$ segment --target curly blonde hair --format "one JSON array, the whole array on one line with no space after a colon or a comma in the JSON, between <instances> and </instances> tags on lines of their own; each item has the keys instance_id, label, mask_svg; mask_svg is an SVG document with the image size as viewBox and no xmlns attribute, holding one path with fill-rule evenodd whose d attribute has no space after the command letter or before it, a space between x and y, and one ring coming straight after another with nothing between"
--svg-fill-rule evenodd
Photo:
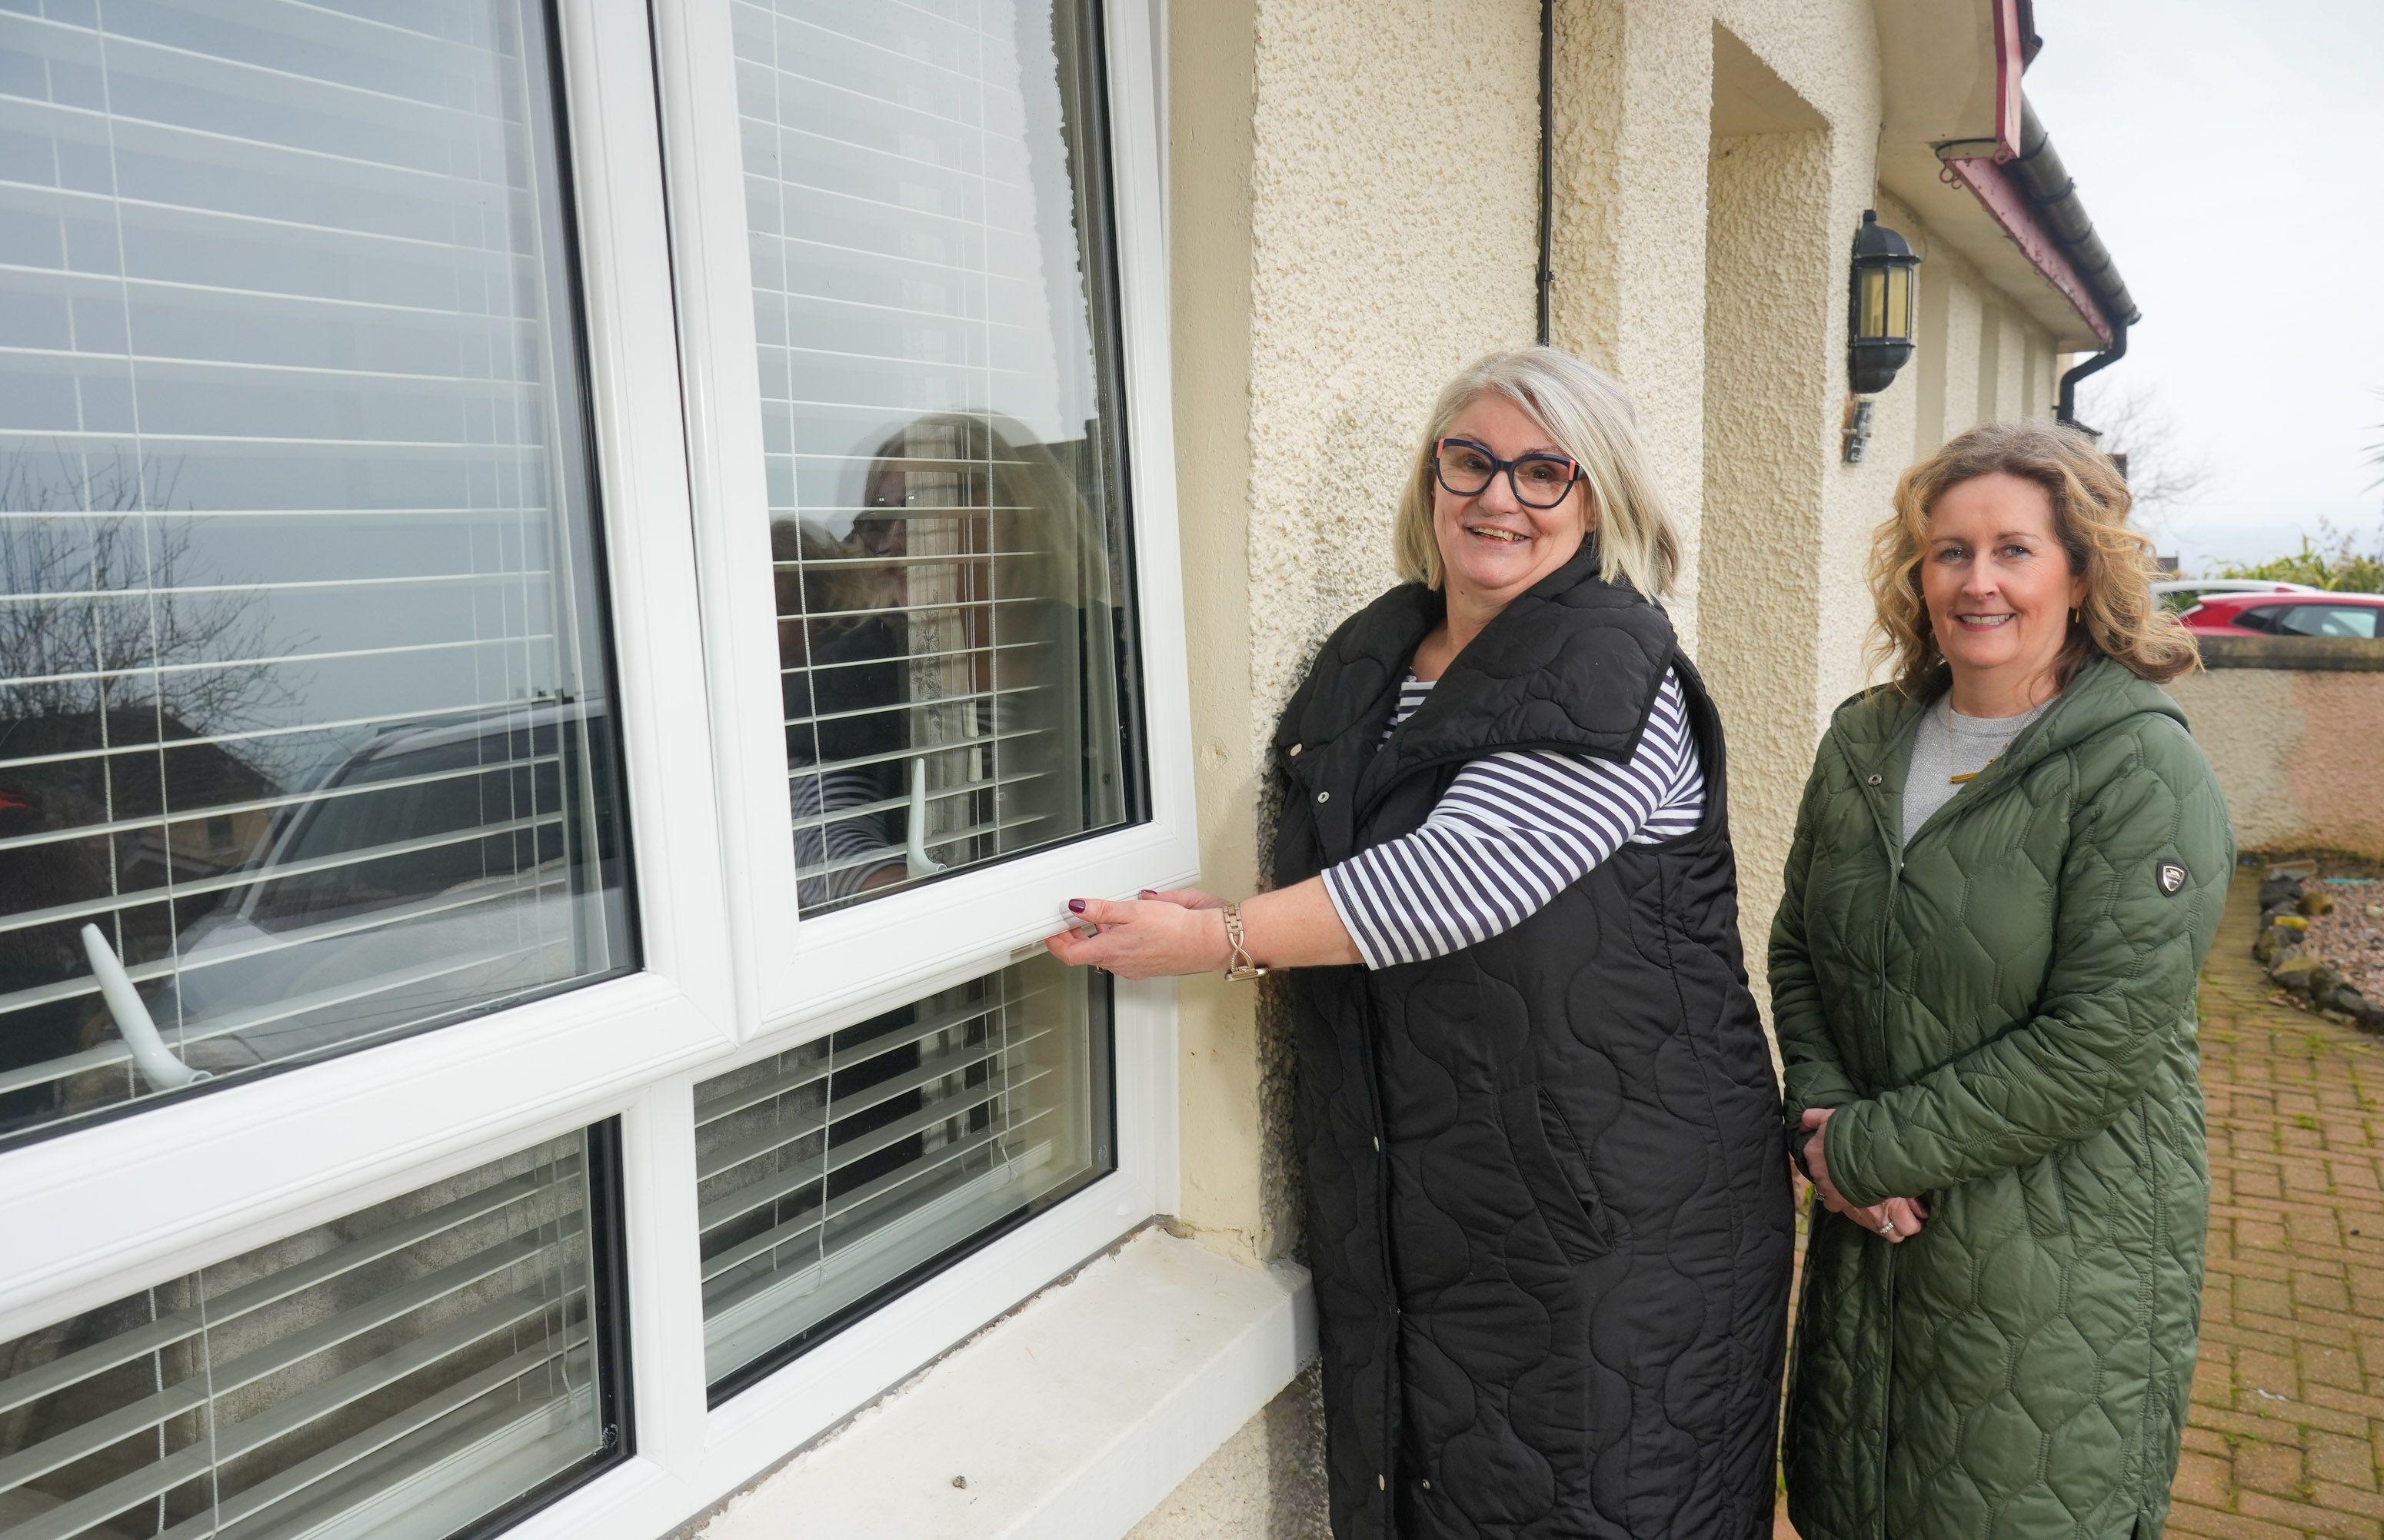
<instances>
[{"instance_id":1,"label":"curly blonde hair","mask_svg":"<svg viewBox=\"0 0 2384 1540\"><path fill-rule=\"evenodd\" d=\"M1867 656L1874 674L1885 671L1901 692L1915 696L1931 689L1946 664L1928 613L1920 572L1933 507L1947 490L1980 476L2002 473L2030 480L2044 490L2052 505L2054 531L2073 573L2085 578L2080 616L2055 664L2055 682L2063 689L2096 653L2107 655L2146 681L2161 683L2201 667L2198 650L2179 619L2158 605L2151 586L2156 568L2152 540L2127 524L2132 499L2118 467L2080 430L2037 420L1981 424L1948 441L1935 454L1904 471L1894 493L1893 515L1875 530L1869 573L1877 616Z\"/></svg>"}]
</instances>

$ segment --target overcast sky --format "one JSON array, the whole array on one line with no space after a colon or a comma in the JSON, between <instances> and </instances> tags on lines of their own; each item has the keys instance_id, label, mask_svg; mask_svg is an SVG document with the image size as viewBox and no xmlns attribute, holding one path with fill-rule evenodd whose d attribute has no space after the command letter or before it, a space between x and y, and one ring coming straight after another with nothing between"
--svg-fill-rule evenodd
<instances>
[{"instance_id":1,"label":"overcast sky","mask_svg":"<svg viewBox=\"0 0 2384 1540\"><path fill-rule=\"evenodd\" d=\"M2143 314L2124 359L2088 382L2080 414L2091 425L2117 391L2147 391L2175 422L2183 453L2205 458L2212 475L2195 498L2154 523L2164 551L2197 562L2260 558L2291 550L2326 517L2369 551L2384 545L2384 491L2362 491L2383 471L2364 463L2363 448L2384 433L2384 3L2371 0L2037 0L2034 19L2044 43L2025 86Z\"/></svg>"}]
</instances>

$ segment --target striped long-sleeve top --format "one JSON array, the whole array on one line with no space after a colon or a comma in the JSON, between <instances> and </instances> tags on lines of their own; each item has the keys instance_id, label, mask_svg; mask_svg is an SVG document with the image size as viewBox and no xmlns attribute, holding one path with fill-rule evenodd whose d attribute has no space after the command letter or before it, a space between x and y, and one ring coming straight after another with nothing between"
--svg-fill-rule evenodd
<instances>
[{"instance_id":1,"label":"striped long-sleeve top","mask_svg":"<svg viewBox=\"0 0 2384 1540\"><path fill-rule=\"evenodd\" d=\"M1488 755L1465 764L1419 828L1328 868L1322 874L1328 894L1369 969L1438 957L1513 928L1627 843L1655 843L1694 831L1702 815L1706 786L1679 679L1668 669L1638 747L1624 764L1556 751L1509 751ZM1408 677L1390 727L1396 728L1422 704L1434 684Z\"/></svg>"}]
</instances>

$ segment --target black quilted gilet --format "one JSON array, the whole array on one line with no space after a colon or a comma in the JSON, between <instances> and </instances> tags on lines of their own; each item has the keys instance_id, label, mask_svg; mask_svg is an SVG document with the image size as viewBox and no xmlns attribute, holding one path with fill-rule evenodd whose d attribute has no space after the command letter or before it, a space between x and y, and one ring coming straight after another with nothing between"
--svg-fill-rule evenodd
<instances>
[{"instance_id":1,"label":"black quilted gilet","mask_svg":"<svg viewBox=\"0 0 2384 1540\"><path fill-rule=\"evenodd\" d=\"M1636 744L1667 666L1679 670L1705 771L1707 812L1697 831L1659 845L1629 845L1510 932L1422 964L1303 969L1294 975L1299 1137L1306 1163L1309 1252L1320 1305L1333 1523L1336 1536L1749 1540L1768 1534L1793 1221L1772 1064L1741 962L1720 722L1660 608L1596 577L1594 547L1511 604L1459 654L1416 714L1381 741L1414 648L1441 618L1441 595L1412 584L1388 593L1338 628L1284 716L1275 750L1287 791L1273 863L1278 887L1418 827L1463 763L1505 749L1552 749L1624 761Z\"/></svg>"}]
</instances>

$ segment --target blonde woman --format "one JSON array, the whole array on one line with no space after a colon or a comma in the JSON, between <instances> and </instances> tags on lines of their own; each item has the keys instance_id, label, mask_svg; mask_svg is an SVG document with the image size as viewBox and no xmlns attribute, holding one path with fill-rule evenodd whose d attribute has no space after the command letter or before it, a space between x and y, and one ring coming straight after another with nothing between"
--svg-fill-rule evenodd
<instances>
[{"instance_id":1,"label":"blonde woman","mask_svg":"<svg viewBox=\"0 0 2384 1540\"><path fill-rule=\"evenodd\" d=\"M1235 905L1192 891L1071 906L1099 935L1054 938L1055 954L1127 975L1292 968L1310 1258L1319 1295L1334 1524L1337 1534L1743 1540L1769 1533L1777 1391L1793 1225L1770 1061L1741 965L1720 726L1663 612L1678 547L1619 388L1567 354L1533 348L1484 358L1443 391L1417 448L1396 526L1398 586L1343 624L1322 648L1274 739L1285 793L1271 891Z\"/></svg>"},{"instance_id":2,"label":"blonde woman","mask_svg":"<svg viewBox=\"0 0 2384 1540\"><path fill-rule=\"evenodd\" d=\"M2079 1536L2150 1540L2163 1530L2194 1360L2208 1186L2195 1039L2195 982L2218 921L2234 856L2226 806L2178 708L2155 686L2197 665L2192 641L2152 596L2149 543L2128 527L2129 493L2113 465L2081 435L2045 423L1976 428L1904 475L1872 561L1881 653L1894 683L1840 707L1807 784L1769 951L1775 1023L1786 1068L1788 1140L1819 1190L1805 1270L1784 1447L1790 1513L1804 1540L2016 1540Z\"/></svg>"}]
</instances>

